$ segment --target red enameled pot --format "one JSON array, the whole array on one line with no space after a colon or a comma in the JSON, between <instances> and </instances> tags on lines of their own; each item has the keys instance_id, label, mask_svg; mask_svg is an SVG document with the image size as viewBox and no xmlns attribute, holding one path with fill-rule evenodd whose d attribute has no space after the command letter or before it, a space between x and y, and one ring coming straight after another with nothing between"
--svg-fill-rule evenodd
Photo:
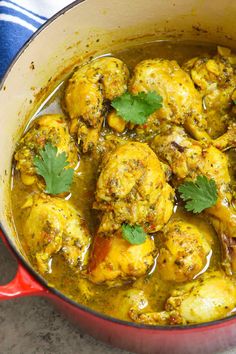
<instances>
[{"instance_id":1,"label":"red enameled pot","mask_svg":"<svg viewBox=\"0 0 236 354\"><path fill-rule=\"evenodd\" d=\"M64 313L84 330L96 338L107 342L115 346L139 353L199 353L215 353L236 344L236 316L225 319L204 324L181 327L159 327L145 326L118 320L105 316L75 302L48 285L32 268L24 257L15 232L10 209L9 195L12 157L16 142L30 114L36 111L48 93L56 87L66 68L72 67L90 56L111 52L116 49L154 40L186 40L207 41L234 47L236 39L236 2L232 0L219 1L197 0L144 0L134 0L129 2L125 0L87 0L75 2L60 12L44 25L30 40L16 57L0 85L0 120L2 127L0 134L0 216L3 240L18 260L18 270L14 279L8 284L0 287L0 299L4 300L24 296L43 296L48 298Z\"/></svg>"}]
</instances>

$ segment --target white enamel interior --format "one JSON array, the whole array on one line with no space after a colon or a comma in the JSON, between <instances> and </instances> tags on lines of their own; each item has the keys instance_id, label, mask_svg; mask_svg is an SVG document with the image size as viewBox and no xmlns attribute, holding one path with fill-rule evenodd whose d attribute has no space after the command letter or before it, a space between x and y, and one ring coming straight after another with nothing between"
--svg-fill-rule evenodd
<instances>
[{"instance_id":1,"label":"white enamel interior","mask_svg":"<svg viewBox=\"0 0 236 354\"><path fill-rule=\"evenodd\" d=\"M195 39L201 41L210 41L228 45L233 47L236 36L236 0L217 0L213 1L195 0L134 0L130 1L124 0L85 0L63 13L41 31L26 47L8 73L2 83L0 91L0 120L2 128L0 132L0 150L1 154L0 165L0 220L8 235L14 240L14 233L12 227L12 219L9 208L9 186L12 156L19 133L33 107L36 93L47 85L49 78L54 78L66 67L78 62L92 51L99 53L112 51L117 46L131 45L136 41L142 42L146 40L163 39ZM35 66L33 71L31 62Z\"/></svg>"}]
</instances>

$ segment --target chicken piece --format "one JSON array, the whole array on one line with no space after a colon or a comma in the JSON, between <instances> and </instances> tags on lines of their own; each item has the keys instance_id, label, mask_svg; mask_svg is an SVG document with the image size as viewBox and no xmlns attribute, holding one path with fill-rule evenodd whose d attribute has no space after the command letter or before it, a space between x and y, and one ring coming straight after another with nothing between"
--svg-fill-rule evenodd
<instances>
[{"instance_id":1,"label":"chicken piece","mask_svg":"<svg viewBox=\"0 0 236 354\"><path fill-rule=\"evenodd\" d=\"M189 73L194 83L198 89L203 101L204 110L208 125L207 131L212 138L216 138L224 133L227 127L229 118L229 113L232 107L232 95L236 85L236 77L234 68L231 64L228 52L220 50L221 55L218 55L212 58L208 56L205 56L201 58L194 58L184 64L183 69Z\"/></svg>"},{"instance_id":2,"label":"chicken piece","mask_svg":"<svg viewBox=\"0 0 236 354\"><path fill-rule=\"evenodd\" d=\"M201 174L214 179L219 187L223 184L230 184L230 178L228 170L228 161L226 155L220 151L220 150L213 146L214 140L211 145L203 143L190 138L186 133L183 128L176 126L164 133L155 137L151 145L153 149L161 159L167 162L176 176L180 180L187 177L190 179L195 179L197 175ZM221 189L227 189L226 188L219 188Z\"/></svg>"},{"instance_id":3,"label":"chicken piece","mask_svg":"<svg viewBox=\"0 0 236 354\"><path fill-rule=\"evenodd\" d=\"M31 185L38 181L33 161L35 156L39 155L39 150L43 149L46 144L50 142L53 145L57 147L59 153L65 152L69 163L66 168L75 168L78 163L78 152L75 143L71 137L65 119L59 114L50 114L48 115L44 115L34 120L28 131L26 133L21 139L18 146L14 157L16 161L16 169L20 171L22 182L27 185Z\"/></svg>"},{"instance_id":4,"label":"chicken piece","mask_svg":"<svg viewBox=\"0 0 236 354\"><path fill-rule=\"evenodd\" d=\"M96 146L101 128L108 108L107 105L107 101L111 101L116 97L122 95L127 89L127 84L129 76L129 72L127 66L119 59L111 57L102 57L104 58L99 58L79 68L68 81L64 96L64 107L72 121L72 131L77 133L78 143L82 144L83 152L86 152Z\"/></svg>"},{"instance_id":5,"label":"chicken piece","mask_svg":"<svg viewBox=\"0 0 236 354\"><path fill-rule=\"evenodd\" d=\"M142 226L147 233L153 233L161 229L165 223L169 220L173 210L173 205L174 191L166 181L164 171L162 165L153 151L145 143L129 142L120 146L107 157L105 157L105 161L97 183L95 208L104 212L98 232L106 234L120 228L123 223L134 225L138 224Z\"/></svg>"},{"instance_id":6,"label":"chicken piece","mask_svg":"<svg viewBox=\"0 0 236 354\"><path fill-rule=\"evenodd\" d=\"M42 194L35 197L33 201L33 205L27 210L28 214L24 226L23 231L28 247L30 253L34 262L35 262L40 273L43 274L50 271L50 264L53 256L60 252L71 267L75 267L79 269L84 268L87 262L88 253L88 249L90 245L90 236L84 220L78 211L67 201L62 199Z\"/></svg>"},{"instance_id":7,"label":"chicken piece","mask_svg":"<svg viewBox=\"0 0 236 354\"><path fill-rule=\"evenodd\" d=\"M187 178L189 180L195 180L198 175L202 175L215 180L218 191L218 199L216 205L205 210L205 212L211 219L212 223L222 242L226 239L236 237L236 213L232 203L231 179L228 168L228 159L225 154L211 144L204 144L189 138L183 129L179 127L173 127L171 131L162 135L156 136L151 146L160 158L168 162L173 172L177 178L178 183ZM225 255L225 259L229 258L229 254ZM233 258L231 263L234 264Z\"/></svg>"},{"instance_id":8,"label":"chicken piece","mask_svg":"<svg viewBox=\"0 0 236 354\"><path fill-rule=\"evenodd\" d=\"M93 248L90 257L88 268L88 276L91 281L98 284L104 282L111 286L121 285L123 281L134 280L139 277L146 274L152 266L154 262L155 247L154 240L149 236L147 236L146 240L143 244L133 245L124 239L123 239L121 230L117 230L113 237L106 237L97 235L94 241Z\"/></svg>"},{"instance_id":9,"label":"chicken piece","mask_svg":"<svg viewBox=\"0 0 236 354\"><path fill-rule=\"evenodd\" d=\"M182 325L207 322L220 319L230 315L236 306L236 287L234 282L222 272L218 271L204 274L204 275L192 282L187 284L179 289L174 291L167 300L165 306L165 311L159 312L149 312L145 313L136 311L130 311L129 314L134 321L144 324L159 325L159 324L172 325L180 324Z\"/></svg>"},{"instance_id":10,"label":"chicken piece","mask_svg":"<svg viewBox=\"0 0 236 354\"><path fill-rule=\"evenodd\" d=\"M236 147L236 123L230 123L227 132L222 135L213 141L214 146L217 148L221 150L225 150Z\"/></svg>"},{"instance_id":11,"label":"chicken piece","mask_svg":"<svg viewBox=\"0 0 236 354\"><path fill-rule=\"evenodd\" d=\"M147 311L149 307L148 301L143 290L135 289L136 288L132 288L127 290L121 291L119 291L117 295L108 299L108 308L111 307L112 309L111 315L121 319L124 320L130 321L130 314L129 316L130 311L136 312L139 313L143 311Z\"/></svg>"},{"instance_id":12,"label":"chicken piece","mask_svg":"<svg viewBox=\"0 0 236 354\"><path fill-rule=\"evenodd\" d=\"M236 288L235 283L222 272L217 271L204 275L198 282L194 282L186 285L182 294L178 295L178 292L174 293L167 301L166 306L166 310L170 312L172 311L176 311L181 319L183 324L190 323L197 323L211 321L219 319L229 315L236 305ZM172 321L175 321L173 313L173 317Z\"/></svg>"},{"instance_id":13,"label":"chicken piece","mask_svg":"<svg viewBox=\"0 0 236 354\"><path fill-rule=\"evenodd\" d=\"M197 173L196 169L198 169L199 161L202 157L202 153L203 147L199 142L192 139L187 135L182 127L175 126L166 132L156 136L153 141L151 145L152 148L157 154L160 159L168 163L171 168L173 173L180 180L190 176L193 180L196 177Z\"/></svg>"},{"instance_id":14,"label":"chicken piece","mask_svg":"<svg viewBox=\"0 0 236 354\"><path fill-rule=\"evenodd\" d=\"M182 220L172 220L164 227L159 237L161 244L157 261L157 270L163 279L169 281L182 282L189 281L195 278L206 266L209 263L208 258L211 254L211 248L204 234L194 225Z\"/></svg>"},{"instance_id":15,"label":"chicken piece","mask_svg":"<svg viewBox=\"0 0 236 354\"><path fill-rule=\"evenodd\" d=\"M163 107L151 115L145 125L145 131L157 131L162 121L173 124L184 124L189 133L197 139L207 139L209 138L205 131L206 125L206 121L202 114L202 103L200 94L196 89L190 77L185 71L181 69L176 61L172 61L161 59L154 59L152 60L145 60L141 62L135 67L134 72L129 85L129 89L131 93L136 94L143 92L154 91L161 95L163 99Z\"/></svg>"},{"instance_id":16,"label":"chicken piece","mask_svg":"<svg viewBox=\"0 0 236 354\"><path fill-rule=\"evenodd\" d=\"M113 110L108 114L107 119L108 124L111 128L119 133L121 133L125 130L126 124L126 122L123 118L119 116L115 110Z\"/></svg>"}]
</instances>

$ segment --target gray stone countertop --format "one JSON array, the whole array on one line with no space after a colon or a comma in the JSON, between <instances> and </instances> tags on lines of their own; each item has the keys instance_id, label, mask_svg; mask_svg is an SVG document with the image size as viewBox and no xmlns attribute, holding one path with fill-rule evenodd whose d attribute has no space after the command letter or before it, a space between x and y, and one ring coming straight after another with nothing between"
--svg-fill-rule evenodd
<instances>
[{"instance_id":1,"label":"gray stone countertop","mask_svg":"<svg viewBox=\"0 0 236 354\"><path fill-rule=\"evenodd\" d=\"M54 310L52 306L44 299L37 297L26 297L0 302L0 354L81 354L129 354L128 352L108 346L96 340L85 334L83 334L73 325L69 323L67 319ZM1 241L0 242L0 286L13 278L16 270L16 263L15 261ZM236 349L232 349L222 354L236 354Z\"/></svg>"}]
</instances>

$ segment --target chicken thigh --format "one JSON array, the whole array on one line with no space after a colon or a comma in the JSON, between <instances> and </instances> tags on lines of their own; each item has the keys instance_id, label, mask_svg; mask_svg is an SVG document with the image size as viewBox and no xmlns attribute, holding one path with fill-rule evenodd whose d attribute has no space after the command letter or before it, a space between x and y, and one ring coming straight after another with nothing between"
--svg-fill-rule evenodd
<instances>
[{"instance_id":1,"label":"chicken thigh","mask_svg":"<svg viewBox=\"0 0 236 354\"><path fill-rule=\"evenodd\" d=\"M234 68L231 64L230 56L231 54L227 48L218 47L219 54L214 57L206 56L198 58L197 57L190 60L183 65L183 69L189 73L201 96L203 101L204 112L208 123L208 132L213 139L224 133L227 127L229 117L229 113L233 105L233 96L236 85L236 73Z\"/></svg>"},{"instance_id":2,"label":"chicken thigh","mask_svg":"<svg viewBox=\"0 0 236 354\"><path fill-rule=\"evenodd\" d=\"M26 209L28 214L23 229L24 234L29 251L34 262L35 262L40 273L43 274L50 271L50 264L53 256L59 252L63 255L69 266L80 269L84 268L87 262L88 253L88 249L90 245L90 236L84 220L78 211L67 201L62 199L43 194L33 197L33 204Z\"/></svg>"},{"instance_id":3,"label":"chicken thigh","mask_svg":"<svg viewBox=\"0 0 236 354\"><path fill-rule=\"evenodd\" d=\"M72 121L71 128L71 132L77 134L78 142L82 144L82 149L84 153L92 149L96 146L103 121L108 109L107 102L112 100L118 96L122 95L127 89L127 84L129 76L129 72L127 66L119 59L111 57L102 57L104 58L99 58L79 68L72 76L69 80L66 87L64 97L64 105L65 109Z\"/></svg>"},{"instance_id":4,"label":"chicken thigh","mask_svg":"<svg viewBox=\"0 0 236 354\"><path fill-rule=\"evenodd\" d=\"M182 220L172 220L165 226L158 236L161 241L161 244L157 261L157 270L164 280L179 282L189 281L193 279L206 267L208 259L207 258L211 252L211 248L204 234L194 225Z\"/></svg>"},{"instance_id":5,"label":"chicken thigh","mask_svg":"<svg viewBox=\"0 0 236 354\"><path fill-rule=\"evenodd\" d=\"M206 121L202 114L202 104L201 97L188 74L180 68L177 62L163 59L149 59L141 62L135 67L133 75L129 84L129 89L132 94L136 94L143 92L154 91L161 95L163 99L163 107L151 115L145 125L145 131L158 131L160 124L163 122L171 124L183 124L192 136L193 135L196 139L208 139L208 136L205 131L206 125Z\"/></svg>"},{"instance_id":6,"label":"chicken thigh","mask_svg":"<svg viewBox=\"0 0 236 354\"><path fill-rule=\"evenodd\" d=\"M34 157L38 155L40 150L43 149L47 142L52 144L52 145L57 147L59 153L65 152L69 163L66 168L75 168L78 162L78 152L75 143L71 137L65 119L59 114L50 114L48 115L44 115L34 120L28 131L26 133L21 139L15 153L14 157L16 161L16 169L20 171L22 182L27 185L31 185L38 181L34 164Z\"/></svg>"},{"instance_id":7,"label":"chicken thigh","mask_svg":"<svg viewBox=\"0 0 236 354\"><path fill-rule=\"evenodd\" d=\"M128 142L118 147L113 152L104 159L104 163L99 177L97 183L95 208L102 211L103 215L98 232L106 234L120 228L123 223L127 223L133 225L139 224L148 233L153 233L161 229L165 223L169 220L173 210L174 191L166 181L164 171L162 165L153 151L149 148L147 144L135 142Z\"/></svg>"},{"instance_id":8,"label":"chicken thigh","mask_svg":"<svg viewBox=\"0 0 236 354\"><path fill-rule=\"evenodd\" d=\"M88 268L88 276L91 281L98 284L104 282L111 286L121 285L125 281L130 280L134 280L139 277L146 274L150 269L154 263L155 249L154 240L149 236L147 236L145 242L141 244L135 245L130 244L129 242L122 238L122 233L120 229L111 237L106 237L97 235L94 240L93 249L91 253Z\"/></svg>"}]
</instances>

